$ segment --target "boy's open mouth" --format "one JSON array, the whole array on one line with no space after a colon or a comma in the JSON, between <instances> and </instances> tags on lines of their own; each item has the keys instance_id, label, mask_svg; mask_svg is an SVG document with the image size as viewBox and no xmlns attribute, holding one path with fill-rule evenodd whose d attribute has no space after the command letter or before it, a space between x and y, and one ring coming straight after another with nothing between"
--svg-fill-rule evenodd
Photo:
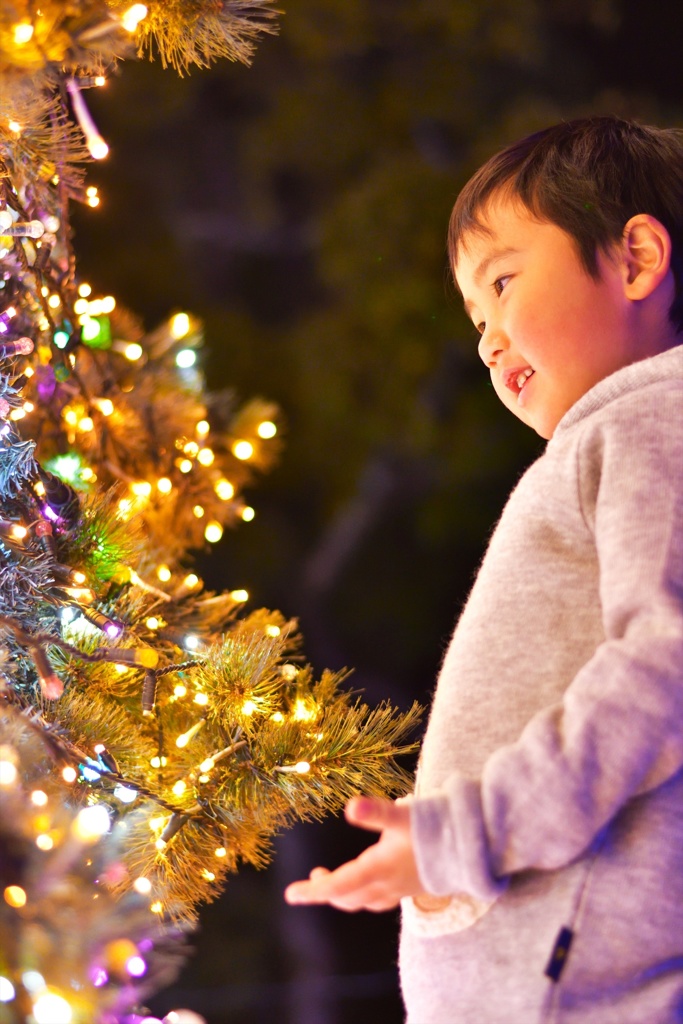
<instances>
[{"instance_id":1,"label":"boy's open mouth","mask_svg":"<svg viewBox=\"0 0 683 1024\"><path fill-rule=\"evenodd\" d=\"M520 394L530 377L534 374L534 369L527 367L524 369L514 369L505 371L503 379L506 387L513 391L516 395Z\"/></svg>"}]
</instances>

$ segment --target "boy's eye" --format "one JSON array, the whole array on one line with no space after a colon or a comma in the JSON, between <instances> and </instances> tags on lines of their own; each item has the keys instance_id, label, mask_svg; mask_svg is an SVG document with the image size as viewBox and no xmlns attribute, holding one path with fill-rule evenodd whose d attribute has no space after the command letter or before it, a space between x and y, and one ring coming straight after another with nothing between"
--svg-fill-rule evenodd
<instances>
[{"instance_id":1,"label":"boy's eye","mask_svg":"<svg viewBox=\"0 0 683 1024\"><path fill-rule=\"evenodd\" d=\"M483 335L486 326L485 322L480 322L482 323L476 324L474 325L476 330L478 334Z\"/></svg>"},{"instance_id":2,"label":"boy's eye","mask_svg":"<svg viewBox=\"0 0 683 1024\"><path fill-rule=\"evenodd\" d=\"M496 294L496 295L500 296L510 279L510 275L503 275L497 279L493 284L493 288Z\"/></svg>"}]
</instances>

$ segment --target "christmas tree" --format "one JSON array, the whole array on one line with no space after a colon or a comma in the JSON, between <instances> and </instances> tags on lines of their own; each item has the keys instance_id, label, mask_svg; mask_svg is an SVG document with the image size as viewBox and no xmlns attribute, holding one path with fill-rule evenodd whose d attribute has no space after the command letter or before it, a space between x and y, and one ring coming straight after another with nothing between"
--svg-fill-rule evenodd
<instances>
[{"instance_id":1,"label":"christmas tree","mask_svg":"<svg viewBox=\"0 0 683 1024\"><path fill-rule=\"evenodd\" d=\"M18 1L0 3L0 888L0 1021L42 1024L116 1024L143 1020L145 997L174 977L199 905L214 898L240 863L267 864L273 836L287 825L338 810L352 793L401 793L409 782L396 757L407 750L419 709L400 714L387 703L371 710L344 685L345 673L324 672L318 680L304 661L295 622L265 609L244 614L245 592L208 593L193 568L192 554L253 515L243 490L277 456L279 410L259 399L240 406L230 394L208 394L201 371L202 327L196 318L180 310L149 332L111 296L95 296L76 268L69 214L70 203L99 204L97 189L86 185L83 164L106 156L107 146L89 115L83 93L104 83L123 57L148 53L181 73L223 56L249 63L257 37L277 26L269 0L176 0L132 5L114 0Z\"/></svg>"}]
</instances>

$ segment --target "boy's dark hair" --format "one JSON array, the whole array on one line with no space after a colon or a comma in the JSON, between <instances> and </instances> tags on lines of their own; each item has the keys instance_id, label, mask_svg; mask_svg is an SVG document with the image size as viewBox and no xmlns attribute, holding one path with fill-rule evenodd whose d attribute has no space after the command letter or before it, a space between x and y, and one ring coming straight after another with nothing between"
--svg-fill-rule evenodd
<instances>
[{"instance_id":1,"label":"boy's dark hair","mask_svg":"<svg viewBox=\"0 0 683 1024\"><path fill-rule=\"evenodd\" d=\"M675 283L675 297L668 316L678 333L683 329L683 130L662 129L611 116L594 116L565 122L533 134L509 146L490 158L465 185L454 205L447 242L453 266L466 233L486 231L481 217L489 200L500 191L519 199L533 215L559 226L575 240L584 267L593 278L599 277L597 254L621 239L626 222L639 212L653 215L666 227L672 242L671 265Z\"/></svg>"}]
</instances>

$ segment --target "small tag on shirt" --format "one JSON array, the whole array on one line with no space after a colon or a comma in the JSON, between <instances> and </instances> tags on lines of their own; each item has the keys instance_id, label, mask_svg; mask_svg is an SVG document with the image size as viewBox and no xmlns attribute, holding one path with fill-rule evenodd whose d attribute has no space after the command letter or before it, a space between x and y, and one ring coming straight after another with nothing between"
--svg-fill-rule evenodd
<instances>
[{"instance_id":1,"label":"small tag on shirt","mask_svg":"<svg viewBox=\"0 0 683 1024\"><path fill-rule=\"evenodd\" d=\"M559 933L550 958L544 973L554 982L558 982L566 963L570 948L574 935L573 931L567 927L562 927Z\"/></svg>"}]
</instances>

